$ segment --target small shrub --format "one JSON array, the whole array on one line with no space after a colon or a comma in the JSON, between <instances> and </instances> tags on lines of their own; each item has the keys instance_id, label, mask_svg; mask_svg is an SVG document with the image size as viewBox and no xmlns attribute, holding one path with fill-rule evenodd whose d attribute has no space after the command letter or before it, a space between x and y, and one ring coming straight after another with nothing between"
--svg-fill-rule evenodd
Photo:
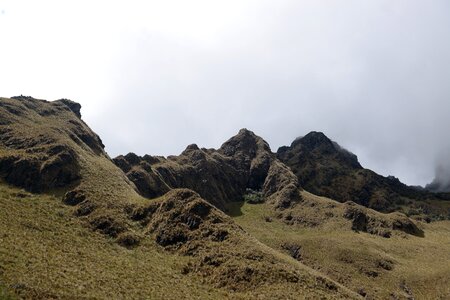
<instances>
[{"instance_id":1,"label":"small shrub","mask_svg":"<svg viewBox=\"0 0 450 300\"><path fill-rule=\"evenodd\" d=\"M246 193L243 197L244 201L250 204L257 204L262 203L264 202L264 198L262 192L258 191L250 190L252 189L247 189Z\"/></svg>"}]
</instances>

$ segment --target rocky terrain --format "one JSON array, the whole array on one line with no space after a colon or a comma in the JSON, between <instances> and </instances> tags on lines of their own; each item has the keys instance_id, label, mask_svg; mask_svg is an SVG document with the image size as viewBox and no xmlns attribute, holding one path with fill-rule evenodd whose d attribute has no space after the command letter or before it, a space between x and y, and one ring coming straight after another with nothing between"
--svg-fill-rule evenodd
<instances>
[{"instance_id":1,"label":"rocky terrain","mask_svg":"<svg viewBox=\"0 0 450 300\"><path fill-rule=\"evenodd\" d=\"M426 283L433 278L437 285L432 296L449 297L448 285L450 269L438 261L449 259L437 240L446 241L447 221L434 222L450 208L444 194L435 194L411 188L392 178L385 178L361 167L356 157L320 133L312 133L273 153L265 140L244 128L216 150L190 145L179 156L159 157L148 155L141 157L131 153L111 159L105 151L102 141L81 119L81 105L66 99L51 102L20 96L0 99L0 297L44 299L53 298L155 298L214 299L223 298L252 299L346 298L407 298L428 293ZM422 248L427 246L438 260L424 263L426 275L417 277L407 273L420 257L406 258L411 247ZM349 253L346 258L329 252L334 248ZM401 212L421 210L411 218ZM396 273L400 268L400 261L404 263L405 273ZM388 290L381 289L385 281L390 282ZM319 257L312 253L328 253L327 257ZM391 243L399 245L397 250L390 247ZM348 278L341 277L348 269ZM359 239L362 247L354 246Z\"/></svg>"},{"instance_id":2,"label":"rocky terrain","mask_svg":"<svg viewBox=\"0 0 450 300\"><path fill-rule=\"evenodd\" d=\"M408 186L402 183L394 176L384 177L368 169L363 168L358 161L357 156L343 148L320 132L311 132L305 136L297 139L289 146L280 147L277 152L277 157L294 172L303 188L315 194L331 198L341 202L352 201L367 207L383 212L402 211L407 212L411 209L419 210L422 216L440 219L450 217L450 212L442 211L440 207L434 205L433 201L425 202L426 199L432 200L437 199L450 200L450 195L442 193L438 194L431 193L423 189Z\"/></svg>"},{"instance_id":3,"label":"rocky terrain","mask_svg":"<svg viewBox=\"0 0 450 300\"><path fill-rule=\"evenodd\" d=\"M126 173L128 178L134 183L142 195L151 198L163 195L169 190L175 188L188 188L197 192L204 198L220 209L224 210L227 202L242 200L244 196L254 194L262 201L268 197L278 207L286 207L300 200L298 192L299 186L297 179L290 169L285 167L275 156L271 151L268 143L247 129L241 129L237 135L231 138L218 149L201 149L195 144L190 145L178 156L171 156L167 158L147 156L140 157L132 153L115 158L114 162Z\"/></svg>"}]
</instances>

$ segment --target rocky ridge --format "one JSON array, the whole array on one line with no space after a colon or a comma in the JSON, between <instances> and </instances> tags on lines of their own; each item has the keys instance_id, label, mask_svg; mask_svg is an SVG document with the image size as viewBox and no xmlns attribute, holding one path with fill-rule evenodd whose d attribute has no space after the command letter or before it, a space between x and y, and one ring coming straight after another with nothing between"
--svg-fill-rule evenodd
<instances>
[{"instance_id":1,"label":"rocky ridge","mask_svg":"<svg viewBox=\"0 0 450 300\"><path fill-rule=\"evenodd\" d=\"M142 195L151 198L161 196L171 189L178 188L188 188L197 192L204 198L220 209L225 210L227 202L242 200L246 194L255 192L261 194L260 201L271 200L277 208L287 207L296 202L300 201L298 181L290 169L285 166L275 157L266 141L246 129L241 129L238 134L227 141L217 150L213 149L201 149L195 144L189 146L178 156L171 156L166 159L161 157L154 157L147 155L140 157L132 153L114 158L114 162L126 173L128 178L134 183Z\"/></svg>"},{"instance_id":2,"label":"rocky ridge","mask_svg":"<svg viewBox=\"0 0 450 300\"><path fill-rule=\"evenodd\" d=\"M430 199L446 199L445 195L434 194L417 188L408 186L402 183L396 178L392 176L384 177L368 169L363 168L358 161L357 156L343 148L320 132L311 132L305 136L297 139L289 146L280 147L277 152L277 158L285 164L294 172L303 188L317 195L328 197L341 202L351 201L382 212L400 211L402 206L414 207L418 205L425 215L440 214L439 210L419 201Z\"/></svg>"}]
</instances>

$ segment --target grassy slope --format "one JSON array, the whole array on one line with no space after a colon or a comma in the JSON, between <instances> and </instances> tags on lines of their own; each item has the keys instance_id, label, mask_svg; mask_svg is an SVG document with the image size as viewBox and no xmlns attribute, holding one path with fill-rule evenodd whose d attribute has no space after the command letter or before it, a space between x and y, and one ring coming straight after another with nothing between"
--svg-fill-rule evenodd
<instances>
[{"instance_id":1,"label":"grassy slope","mask_svg":"<svg viewBox=\"0 0 450 300\"><path fill-rule=\"evenodd\" d=\"M190 298L213 299L225 297L226 292L212 289L199 283L195 277L181 275L181 266L186 263L188 258L170 255L159 249L149 240L145 241L142 246L132 250L128 250L83 226L77 218L72 217L70 208L51 196L38 196L0 185L0 238L1 242L0 253L0 278L4 284L20 295L35 298L49 298L53 297L72 298L122 298L126 296L130 298L163 298L169 295L181 299Z\"/></svg>"},{"instance_id":2,"label":"grassy slope","mask_svg":"<svg viewBox=\"0 0 450 300\"><path fill-rule=\"evenodd\" d=\"M310 281L323 276L298 262L288 256L270 248L264 251L271 253L280 261L298 269L303 275L304 282L296 285L280 283L260 286L257 290L238 292L215 288L205 282L203 278L194 274L182 275L183 267L190 263L191 257L170 254L159 247L150 239L145 239L141 246L130 250L120 246L112 240L85 227L79 218L73 217L71 208L61 203L59 199L52 196L31 194L0 183L0 284L9 289L0 290L0 297L16 294L21 298L45 299L52 298L86 298L109 299L126 298L137 299L171 299L271 299L275 298L292 299L313 298L321 295L322 299L339 297L340 293L329 293L319 284L316 291ZM259 245L256 249L265 249L266 245ZM248 240L242 240L242 247L247 244ZM345 298L352 297L344 290Z\"/></svg>"},{"instance_id":3,"label":"grassy slope","mask_svg":"<svg viewBox=\"0 0 450 300\"><path fill-rule=\"evenodd\" d=\"M282 245L294 245L300 247L298 259L305 264L325 274L355 291L362 291L377 298L388 298L392 296L408 298L410 290L416 299L448 299L450 295L450 254L448 250L450 245L450 222L446 221L424 224L425 234L424 238L403 234L395 234L389 239L365 233L356 233L350 230L344 221L336 220L324 225L311 228L295 225L287 225L275 217L273 211L265 204L254 205L239 203L235 203L230 208L234 215L235 221L251 234L267 245L277 250L287 252ZM303 197L307 199L313 197L320 198L315 200L332 203L334 201L303 192ZM272 217L272 222L267 222L265 217Z\"/></svg>"},{"instance_id":4,"label":"grassy slope","mask_svg":"<svg viewBox=\"0 0 450 300\"><path fill-rule=\"evenodd\" d=\"M86 124L81 124L72 112L60 109L53 113L38 114L37 111L56 109L53 103L32 101L37 109L27 109L20 100L0 99L20 113L4 115L12 121L9 126L24 143L34 140L45 149L45 137L52 138L56 143L71 148L78 156L81 180L76 188L83 190L88 200L96 206L95 210L86 217L73 217L75 208L61 204L61 196L72 187L50 192L55 195L34 195L0 183L0 283L22 297L29 298L78 298L82 297L105 298L150 298L155 299L171 297L176 298L228 298L249 298L260 297L275 298L281 297L295 299L314 295L329 298L340 296L348 298L352 294L340 287L330 293L323 282L315 283L320 275L286 256L258 243L243 233L236 237L244 240L235 250L273 252L273 260L262 260L261 265L269 267L273 264L289 264L289 268L298 270L303 284L274 283L259 287L258 291L248 290L238 293L212 288L213 284L202 283L205 279L193 272L188 275L181 275L183 269L193 257L185 257L163 251L150 236L143 239L140 246L131 250L121 247L111 238L92 231L89 227L91 221L104 216L110 217L138 235L146 235L146 229L129 220L123 209L130 205L145 205L149 200L140 197L121 170L112 163L104 152L96 153L83 144L68 137L79 129L93 136ZM27 157L36 150L40 154L41 147L28 152L7 147L0 147L0 156L12 154ZM231 270L243 260L230 259ZM232 253L235 249L226 249Z\"/></svg>"}]
</instances>

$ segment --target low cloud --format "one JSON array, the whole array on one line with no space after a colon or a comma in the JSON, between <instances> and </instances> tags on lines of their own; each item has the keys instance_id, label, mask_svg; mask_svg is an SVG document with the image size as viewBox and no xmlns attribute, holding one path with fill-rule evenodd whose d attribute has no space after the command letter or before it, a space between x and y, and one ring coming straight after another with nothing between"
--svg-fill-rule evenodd
<instances>
[{"instance_id":1,"label":"low cloud","mask_svg":"<svg viewBox=\"0 0 450 300\"><path fill-rule=\"evenodd\" d=\"M111 156L129 152L169 155L180 153L186 145L194 142L203 147L217 147L244 126L266 138L273 150L312 130L321 131L358 156L363 165L385 175L393 175L410 184L425 184L433 180L436 164L447 171L449 158L440 154L450 149L446 130L450 127L450 39L450 4L446 1L350 1L337 3L316 1L229 1L218 4L211 1L163 1L149 1L123 5L100 1L93 6L83 2L68 8L56 8L42 1L37 7L21 6L12 1L0 9L6 12L0 16L0 38L3 45L15 45L0 49L2 96L25 94L50 100L65 97L82 102L84 118L102 137Z\"/></svg>"}]
</instances>

